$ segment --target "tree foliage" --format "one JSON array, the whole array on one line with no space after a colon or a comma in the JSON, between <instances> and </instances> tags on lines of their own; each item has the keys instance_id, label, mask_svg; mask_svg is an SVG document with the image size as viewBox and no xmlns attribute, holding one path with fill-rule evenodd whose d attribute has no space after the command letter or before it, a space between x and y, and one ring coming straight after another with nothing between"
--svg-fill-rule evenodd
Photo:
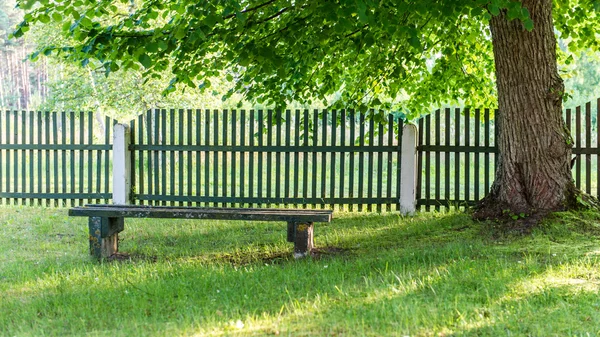
<instances>
[{"instance_id":1,"label":"tree foliage","mask_svg":"<svg viewBox=\"0 0 600 337\"><path fill-rule=\"evenodd\" d=\"M35 23L60 23L64 39L61 44L47 43L31 56L35 59L41 54L54 54L85 66L91 62L101 64L106 74L125 69L140 70L145 78L160 78L169 71L170 83L164 91L173 92L179 83L204 90L212 87L212 79L222 74L233 84L227 96L237 92L254 102L279 105L293 101L311 104L316 101L340 105L402 107L413 117L433 105L461 100L467 105L495 105L494 63L488 23L491 16L507 9L509 18L522 20L526 29L533 29L535 24L518 1L500 0L391 1L381 0L318 1L314 0L169 0L139 0L133 3L123 0L19 0L19 7L28 10L23 22L15 29L14 36L21 36ZM555 5L556 27L568 42L568 53L590 48L598 50L598 36L595 31L600 0L556 0ZM339 92L335 102L327 101L331 94Z\"/></svg>"}]
</instances>

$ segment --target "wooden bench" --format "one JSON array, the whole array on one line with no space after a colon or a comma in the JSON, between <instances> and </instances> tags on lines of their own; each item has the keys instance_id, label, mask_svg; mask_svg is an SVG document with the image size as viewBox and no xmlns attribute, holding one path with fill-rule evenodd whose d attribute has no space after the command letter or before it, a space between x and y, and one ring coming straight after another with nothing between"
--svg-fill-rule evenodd
<instances>
[{"instance_id":1,"label":"wooden bench","mask_svg":"<svg viewBox=\"0 0 600 337\"><path fill-rule=\"evenodd\" d=\"M244 220L245 221L278 221L287 223L287 240L294 243L294 256L297 258L309 255L313 247L313 222L330 222L332 218L332 210L282 209L214 208L192 207L143 206L131 205L87 205L82 207L76 207L69 209L69 216L84 216L89 217L89 232L90 254L98 258L107 258L118 252L118 233L124 230L124 218L163 218L186 219Z\"/></svg>"}]
</instances>

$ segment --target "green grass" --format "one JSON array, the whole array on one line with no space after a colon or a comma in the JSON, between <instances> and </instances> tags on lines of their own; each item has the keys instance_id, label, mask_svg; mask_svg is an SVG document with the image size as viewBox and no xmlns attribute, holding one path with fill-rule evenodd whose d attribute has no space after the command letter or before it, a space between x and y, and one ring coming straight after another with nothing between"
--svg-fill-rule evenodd
<instances>
[{"instance_id":1,"label":"green grass","mask_svg":"<svg viewBox=\"0 0 600 337\"><path fill-rule=\"evenodd\" d=\"M65 209L48 209L24 207L2 207L0 215L0 336L62 336L66 335L121 336L285 335L300 336L463 336L594 336L600 334L600 214L560 214L527 236L502 235L491 225L473 222L467 215L457 213L443 214L429 213L406 219L393 214L355 214L336 212L334 221L330 225L316 224L315 240L322 253L316 258L295 261L291 256L291 244L285 242L285 225L277 223L128 219L122 236L121 250L131 255L131 260L97 263L87 254L87 223L85 218L69 218Z\"/></svg>"}]
</instances>

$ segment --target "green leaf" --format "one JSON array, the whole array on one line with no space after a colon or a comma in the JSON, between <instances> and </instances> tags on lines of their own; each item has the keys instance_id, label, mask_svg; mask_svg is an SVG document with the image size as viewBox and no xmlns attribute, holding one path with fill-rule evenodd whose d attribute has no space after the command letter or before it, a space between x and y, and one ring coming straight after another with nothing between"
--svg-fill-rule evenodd
<instances>
[{"instance_id":1,"label":"green leaf","mask_svg":"<svg viewBox=\"0 0 600 337\"><path fill-rule=\"evenodd\" d=\"M152 65L152 61L150 57L146 54L144 53L138 57L138 61L147 69L151 67Z\"/></svg>"},{"instance_id":2,"label":"green leaf","mask_svg":"<svg viewBox=\"0 0 600 337\"><path fill-rule=\"evenodd\" d=\"M50 22L51 20L49 16L45 14L42 14L38 16L38 20L42 23L46 24Z\"/></svg>"},{"instance_id":3,"label":"green leaf","mask_svg":"<svg viewBox=\"0 0 600 337\"><path fill-rule=\"evenodd\" d=\"M149 52L154 53L158 51L159 50L159 46L158 43L154 42L152 42L146 45L146 50Z\"/></svg>"},{"instance_id":4,"label":"green leaf","mask_svg":"<svg viewBox=\"0 0 600 337\"><path fill-rule=\"evenodd\" d=\"M497 5L492 3L488 8L490 13L494 16L496 16L500 14L500 10L498 6Z\"/></svg>"},{"instance_id":5,"label":"green leaf","mask_svg":"<svg viewBox=\"0 0 600 337\"><path fill-rule=\"evenodd\" d=\"M529 18L523 22L523 24L524 28L529 31L532 31L534 28L534 21Z\"/></svg>"}]
</instances>

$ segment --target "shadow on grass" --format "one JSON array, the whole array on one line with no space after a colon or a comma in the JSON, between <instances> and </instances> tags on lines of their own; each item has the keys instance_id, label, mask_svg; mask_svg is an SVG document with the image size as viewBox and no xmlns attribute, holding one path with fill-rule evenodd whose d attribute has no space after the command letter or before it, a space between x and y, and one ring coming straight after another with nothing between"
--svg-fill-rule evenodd
<instances>
[{"instance_id":1,"label":"shadow on grass","mask_svg":"<svg viewBox=\"0 0 600 337\"><path fill-rule=\"evenodd\" d=\"M524 262L521 247L499 246L481 234L481 224L473 223L466 215L454 215L400 219L395 215L373 215L343 216L330 225L317 227L316 245L324 252L319 259L294 260L285 237L285 226L278 224L232 223L204 226L184 223L165 230L164 224L153 224L142 230L126 228L131 234L129 240L138 242L125 247L144 258L127 260L122 263L68 265L66 260L44 275L36 275L24 284L15 286L10 295L4 295L0 304L0 335L33 335L93 334L104 335L226 334L359 335L433 335L444 334L495 335L508 333L537 335L548 319L572 319L573 306L584 302L582 322L576 326L571 323L555 329L556 333L587 331L598 324L597 299L589 297L595 292L573 292L567 287L555 287L546 291L515 290L524 284L553 270L579 263L581 256L554 259L542 254L530 254ZM144 255L144 247L158 244L159 256ZM31 287L32 291L19 291L19 287ZM244 243L251 248L239 248Z\"/></svg>"}]
</instances>

